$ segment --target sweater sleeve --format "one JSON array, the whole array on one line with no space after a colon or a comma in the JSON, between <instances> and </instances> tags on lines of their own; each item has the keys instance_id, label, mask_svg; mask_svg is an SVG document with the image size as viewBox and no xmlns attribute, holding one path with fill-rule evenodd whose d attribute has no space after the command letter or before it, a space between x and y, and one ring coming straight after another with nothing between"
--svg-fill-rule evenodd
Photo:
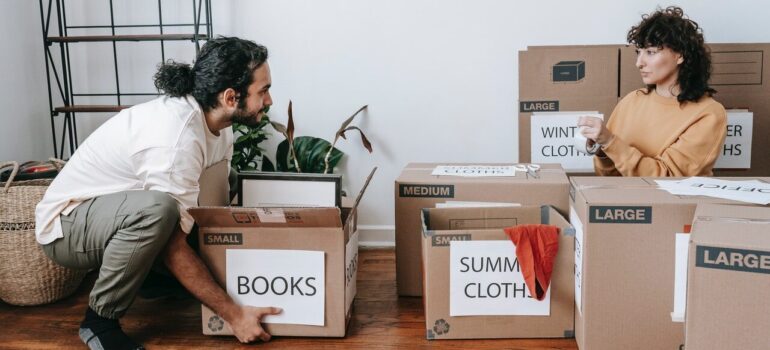
<instances>
[{"instance_id":1,"label":"sweater sleeve","mask_svg":"<svg viewBox=\"0 0 770 350\"><path fill-rule=\"evenodd\" d=\"M600 150L593 158L595 173L600 176L621 176L612 159L608 157L604 151ZM623 98L613 110L608 120L605 121L610 129L613 121L617 119L616 116L619 112L627 103L628 98Z\"/></svg>"},{"instance_id":2,"label":"sweater sleeve","mask_svg":"<svg viewBox=\"0 0 770 350\"><path fill-rule=\"evenodd\" d=\"M593 160L594 162L594 166L596 175L603 176L619 176L621 175L616 168L614 162L609 157L605 156L596 155Z\"/></svg>"},{"instance_id":3,"label":"sweater sleeve","mask_svg":"<svg viewBox=\"0 0 770 350\"><path fill-rule=\"evenodd\" d=\"M709 174L718 156L726 135L726 111L718 104L713 104L695 117L687 129L679 136L677 140L656 157L646 156L618 136L602 147L604 151L613 162L618 171L624 176L691 176Z\"/></svg>"}]
</instances>

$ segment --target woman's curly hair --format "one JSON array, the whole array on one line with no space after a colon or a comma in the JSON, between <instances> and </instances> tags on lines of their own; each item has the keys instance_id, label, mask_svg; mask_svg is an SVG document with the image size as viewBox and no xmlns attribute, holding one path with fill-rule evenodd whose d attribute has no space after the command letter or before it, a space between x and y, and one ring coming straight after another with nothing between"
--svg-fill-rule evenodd
<instances>
[{"instance_id":1,"label":"woman's curly hair","mask_svg":"<svg viewBox=\"0 0 770 350\"><path fill-rule=\"evenodd\" d=\"M687 101L697 101L704 95L712 96L716 91L708 85L712 69L710 52L705 45L702 30L696 22L686 17L680 7L671 6L664 9L660 9L649 15L643 15L640 23L630 29L627 35L627 41L638 48L655 47L666 47L682 55L683 63L679 66L678 81L680 92L677 98L680 103ZM656 85L647 85L647 93L651 92Z\"/></svg>"}]
</instances>

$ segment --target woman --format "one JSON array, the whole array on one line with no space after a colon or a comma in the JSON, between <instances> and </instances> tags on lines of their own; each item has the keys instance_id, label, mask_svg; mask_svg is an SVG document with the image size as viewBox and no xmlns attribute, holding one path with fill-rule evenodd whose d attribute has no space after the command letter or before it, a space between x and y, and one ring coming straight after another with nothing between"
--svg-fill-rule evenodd
<instances>
[{"instance_id":1,"label":"woman","mask_svg":"<svg viewBox=\"0 0 770 350\"><path fill-rule=\"evenodd\" d=\"M708 86L711 69L710 55L704 44L703 35L697 23L685 17L680 7L669 7L643 17L642 21L628 32L627 41L637 47L637 59L636 64L647 87L631 92L618 103L606 125L601 119L590 117L581 117L578 122L582 134L601 146L594 159L595 171L600 175L645 176L712 176L712 168L722 148L726 133L726 113L722 105L711 97L716 91Z\"/></svg>"}]
</instances>

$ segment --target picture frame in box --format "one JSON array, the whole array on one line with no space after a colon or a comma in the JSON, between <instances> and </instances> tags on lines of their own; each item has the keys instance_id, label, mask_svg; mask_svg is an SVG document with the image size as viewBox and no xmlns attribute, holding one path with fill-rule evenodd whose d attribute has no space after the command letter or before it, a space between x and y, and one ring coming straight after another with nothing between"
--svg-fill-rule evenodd
<instances>
[{"instance_id":1,"label":"picture frame in box","mask_svg":"<svg viewBox=\"0 0 770 350\"><path fill-rule=\"evenodd\" d=\"M239 172L238 177L238 205L246 207L341 207L341 174L290 173L276 172Z\"/></svg>"}]
</instances>

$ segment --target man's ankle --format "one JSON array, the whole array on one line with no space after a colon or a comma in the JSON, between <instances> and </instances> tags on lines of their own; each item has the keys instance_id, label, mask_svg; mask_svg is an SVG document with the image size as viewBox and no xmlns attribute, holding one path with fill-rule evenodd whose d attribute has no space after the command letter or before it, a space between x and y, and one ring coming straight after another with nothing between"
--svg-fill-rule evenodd
<instances>
[{"instance_id":1,"label":"man's ankle","mask_svg":"<svg viewBox=\"0 0 770 350\"><path fill-rule=\"evenodd\" d=\"M138 349L144 349L141 344L134 341L123 332L118 320L108 318L101 316L89 307L86 311L85 317L80 326L79 335L81 339L90 349L117 350L129 349L133 350Z\"/></svg>"}]
</instances>

